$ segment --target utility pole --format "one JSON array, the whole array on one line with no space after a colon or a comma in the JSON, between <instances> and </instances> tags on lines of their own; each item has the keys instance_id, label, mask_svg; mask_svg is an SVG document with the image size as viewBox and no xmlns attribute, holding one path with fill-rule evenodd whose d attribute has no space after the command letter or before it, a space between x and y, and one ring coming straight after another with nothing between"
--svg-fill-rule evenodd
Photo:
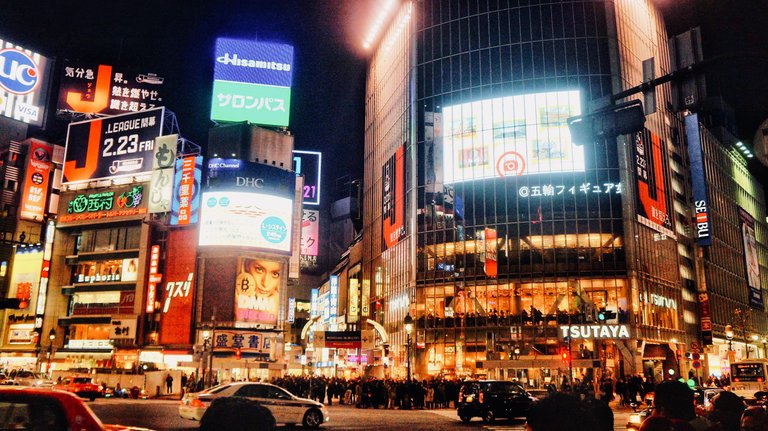
<instances>
[{"instance_id":1,"label":"utility pole","mask_svg":"<svg viewBox=\"0 0 768 431\"><path fill-rule=\"evenodd\" d=\"M213 359L215 347L215 342L216 338L215 334L216 322L216 307L214 306L212 310L211 321L211 339L210 350L208 358L209 364L208 362L207 385L208 387L212 386L213 380L212 375L213 363Z\"/></svg>"}]
</instances>

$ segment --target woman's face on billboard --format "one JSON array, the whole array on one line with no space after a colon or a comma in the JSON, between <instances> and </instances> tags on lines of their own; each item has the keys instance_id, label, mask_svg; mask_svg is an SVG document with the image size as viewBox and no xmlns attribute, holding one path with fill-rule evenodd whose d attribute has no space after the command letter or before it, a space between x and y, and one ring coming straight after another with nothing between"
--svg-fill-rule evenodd
<instances>
[{"instance_id":1,"label":"woman's face on billboard","mask_svg":"<svg viewBox=\"0 0 768 431\"><path fill-rule=\"evenodd\" d=\"M278 290L280 285L281 267L281 263L265 260L249 260L247 270L253 277L255 281L255 290L256 296L266 297L275 294Z\"/></svg>"}]
</instances>

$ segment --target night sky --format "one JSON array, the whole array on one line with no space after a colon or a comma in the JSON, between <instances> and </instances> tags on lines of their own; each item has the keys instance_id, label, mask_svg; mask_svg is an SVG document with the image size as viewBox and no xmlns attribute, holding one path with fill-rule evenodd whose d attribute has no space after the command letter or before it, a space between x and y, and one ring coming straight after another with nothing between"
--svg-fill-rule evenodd
<instances>
[{"instance_id":1,"label":"night sky","mask_svg":"<svg viewBox=\"0 0 768 431\"><path fill-rule=\"evenodd\" d=\"M370 0L352 1L333 0L227 1L44 1L0 0L0 35L4 38L58 60L69 59L121 66L141 72L153 72L165 78L164 105L176 113L182 136L205 147L209 128L214 124L209 120L215 38L222 36L290 44L294 46L294 69L289 130L295 135L295 149L325 151L324 180L329 185L338 177L350 172L359 177L362 170L363 129L364 117L365 54L359 47L363 38L361 23L368 22ZM32 130L32 134L62 144L66 135L66 123L53 117L63 61L57 61L46 131Z\"/></svg>"},{"instance_id":2,"label":"night sky","mask_svg":"<svg viewBox=\"0 0 768 431\"><path fill-rule=\"evenodd\" d=\"M59 60L70 59L124 66L155 73L166 78L166 106L177 114L183 136L204 146L212 123L209 119L213 64L213 48L216 37L223 36L292 44L295 48L294 75L290 126L297 149L325 151L325 182L349 173L358 178L362 173L365 67L366 54L360 47L378 0L364 0L118 1L44 1L0 0L0 36ZM678 34L698 24L703 28L705 56L737 52L750 53L741 60L730 60L714 67L708 81L711 93L720 93L735 110L740 138L750 143L758 125L768 117L768 54L765 32L768 27L768 2L760 0L657 0L668 19L669 35ZM47 130L32 133L54 142L63 142L67 124L50 115ZM62 62L57 62L50 108L53 112Z\"/></svg>"}]
</instances>

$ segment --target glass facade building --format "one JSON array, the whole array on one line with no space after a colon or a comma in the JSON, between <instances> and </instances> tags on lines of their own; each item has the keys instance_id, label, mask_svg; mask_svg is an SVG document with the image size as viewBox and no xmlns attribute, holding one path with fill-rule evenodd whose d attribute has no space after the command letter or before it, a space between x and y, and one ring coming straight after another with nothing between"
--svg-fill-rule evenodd
<instances>
[{"instance_id":1,"label":"glass facade building","mask_svg":"<svg viewBox=\"0 0 768 431\"><path fill-rule=\"evenodd\" d=\"M691 244L684 150L679 120L666 108L670 90L662 85L656 92L656 112L647 112L644 132L586 143L573 141L565 120L604 105L611 95L645 81L650 70L658 76L668 72L667 38L661 18L650 1L603 1L427 0L400 3L371 55L367 84L364 201L363 312L382 323L391 335L393 373L403 375L407 354L402 320L409 313L415 321L412 367L416 375L517 377L536 387L571 371L578 378L599 372L616 375L644 372L660 380L662 369L672 367L677 342L684 343L687 325L695 323L695 290L694 261L680 256ZM585 331L594 326L626 330L630 336L577 337L566 326ZM571 362L561 362L562 352L569 352Z\"/></svg>"}]
</instances>

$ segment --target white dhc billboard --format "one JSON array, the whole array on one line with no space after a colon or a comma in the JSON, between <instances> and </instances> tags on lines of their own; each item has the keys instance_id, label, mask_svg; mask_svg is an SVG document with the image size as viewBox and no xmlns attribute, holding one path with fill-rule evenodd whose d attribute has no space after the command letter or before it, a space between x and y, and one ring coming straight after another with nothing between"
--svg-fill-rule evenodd
<instances>
[{"instance_id":1,"label":"white dhc billboard","mask_svg":"<svg viewBox=\"0 0 768 431\"><path fill-rule=\"evenodd\" d=\"M199 246L224 246L245 247L291 253L293 201L288 198L255 193L220 191L203 193L199 242Z\"/></svg>"},{"instance_id":2,"label":"white dhc billboard","mask_svg":"<svg viewBox=\"0 0 768 431\"><path fill-rule=\"evenodd\" d=\"M517 176L544 173L581 172L585 170L584 149L572 142L566 119L581 113L580 91L558 91L503 97L483 100L445 107L442 112L444 132L443 139L443 156L444 182L448 184L497 177Z\"/></svg>"}]
</instances>

